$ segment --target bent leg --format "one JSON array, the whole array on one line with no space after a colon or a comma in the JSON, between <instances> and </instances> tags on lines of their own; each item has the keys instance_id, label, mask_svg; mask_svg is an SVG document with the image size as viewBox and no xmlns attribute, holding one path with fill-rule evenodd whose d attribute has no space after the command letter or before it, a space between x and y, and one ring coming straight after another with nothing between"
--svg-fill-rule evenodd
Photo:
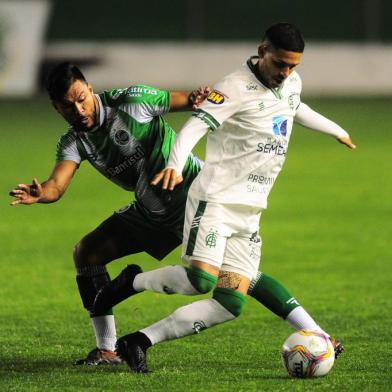
<instances>
[{"instance_id":1,"label":"bent leg","mask_svg":"<svg viewBox=\"0 0 392 392\"><path fill-rule=\"evenodd\" d=\"M221 323L232 320L241 314L245 301L245 295L247 291L250 279L233 272L220 271L218 278L217 286L214 291L212 298L194 302L188 305L179 308L168 317L140 331L143 334L147 336L152 345L165 340L175 339L192 334Z\"/></svg>"},{"instance_id":2,"label":"bent leg","mask_svg":"<svg viewBox=\"0 0 392 392\"><path fill-rule=\"evenodd\" d=\"M310 315L298 302L286 288L278 281L272 277L264 273L258 272L257 276L251 282L249 289L248 294L258 301L269 310L285 320L296 330L307 329L317 331L329 336L315 321Z\"/></svg>"},{"instance_id":3,"label":"bent leg","mask_svg":"<svg viewBox=\"0 0 392 392\"><path fill-rule=\"evenodd\" d=\"M121 228L116 218L110 217L96 229L84 237L76 246L74 252L74 260L77 273L76 279L83 305L90 315L97 342L97 347L102 350L114 351L116 336L116 331L114 317L111 309L98 314L93 314L91 311L97 291L104 285L110 281L105 265L111 261L129 254L142 251L139 245L135 245L132 241L127 241L118 233Z\"/></svg>"},{"instance_id":4,"label":"bent leg","mask_svg":"<svg viewBox=\"0 0 392 392\"><path fill-rule=\"evenodd\" d=\"M216 285L216 277L196 267L185 267L178 265L173 266L168 266L150 271L141 273L136 276L133 282L133 287L136 292L140 292L146 290L159 293L166 294L199 295L209 292Z\"/></svg>"},{"instance_id":5,"label":"bent leg","mask_svg":"<svg viewBox=\"0 0 392 392\"><path fill-rule=\"evenodd\" d=\"M300 305L297 301L281 283L272 277L264 273L258 272L256 277L251 282L249 289L248 294L255 299L272 312L281 318L285 319L291 311Z\"/></svg>"}]
</instances>

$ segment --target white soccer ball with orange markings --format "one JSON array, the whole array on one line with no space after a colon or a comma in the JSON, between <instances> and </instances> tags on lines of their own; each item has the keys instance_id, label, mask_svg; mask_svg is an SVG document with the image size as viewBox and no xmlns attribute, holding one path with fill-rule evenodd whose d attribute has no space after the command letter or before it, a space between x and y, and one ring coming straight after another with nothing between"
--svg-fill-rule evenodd
<instances>
[{"instance_id":1,"label":"white soccer ball with orange markings","mask_svg":"<svg viewBox=\"0 0 392 392\"><path fill-rule=\"evenodd\" d=\"M290 376L300 378L306 378L324 376L330 371L333 366L335 358L334 348L329 338L323 334L318 332L307 330L301 330L290 335L283 345L281 354L283 363Z\"/></svg>"}]
</instances>

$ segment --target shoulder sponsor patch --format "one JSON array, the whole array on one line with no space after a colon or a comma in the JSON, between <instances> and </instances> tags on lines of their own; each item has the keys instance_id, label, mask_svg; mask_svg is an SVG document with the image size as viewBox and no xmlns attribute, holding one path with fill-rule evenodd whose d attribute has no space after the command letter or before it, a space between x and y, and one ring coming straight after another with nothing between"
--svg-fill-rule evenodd
<instances>
[{"instance_id":1,"label":"shoulder sponsor patch","mask_svg":"<svg viewBox=\"0 0 392 392\"><path fill-rule=\"evenodd\" d=\"M146 86L132 86L127 89L127 94L133 96L131 95L138 94L157 95L158 95L158 91L156 89L150 88Z\"/></svg>"},{"instance_id":2,"label":"shoulder sponsor patch","mask_svg":"<svg viewBox=\"0 0 392 392\"><path fill-rule=\"evenodd\" d=\"M225 100L225 98L223 94L215 90L213 90L209 95L207 98L208 101L214 104L223 104Z\"/></svg>"}]
</instances>

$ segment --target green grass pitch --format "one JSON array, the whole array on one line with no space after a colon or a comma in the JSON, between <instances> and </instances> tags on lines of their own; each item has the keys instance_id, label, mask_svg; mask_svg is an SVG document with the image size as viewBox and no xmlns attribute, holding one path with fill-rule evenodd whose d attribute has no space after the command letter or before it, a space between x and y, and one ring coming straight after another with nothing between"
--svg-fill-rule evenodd
<instances>
[{"instance_id":1,"label":"green grass pitch","mask_svg":"<svg viewBox=\"0 0 392 392\"><path fill-rule=\"evenodd\" d=\"M351 151L326 136L296 127L284 169L270 196L269 206L262 219L263 254L262 269L280 280L325 329L343 340L347 350L337 362L329 375L323 379L305 380L289 379L281 364L279 350L292 329L251 298L243 315L238 320L177 341L162 343L149 351L150 375L134 375L125 367L76 367L71 364L95 346L88 317L82 308L76 287L72 257L73 245L116 209L128 203L131 196L106 180L84 163L61 202L47 205L9 207L8 190L18 182L30 182L32 178L46 179L54 162L54 152L58 137L67 128L46 100L16 102L2 101L0 105L1 152L0 235L1 259L0 288L0 385L2 390L45 391L271 391L391 390L392 324L391 288L392 194L390 99L332 99L308 101L311 106L333 119L349 130L359 149ZM181 305L191 302L192 298L143 293L120 305L116 308L118 335L129 333L162 318ZM167 263L179 263L178 248L160 264L143 253L111 263L109 270L114 277L128 262L140 263L147 271ZM177 130L184 121L186 114L167 116Z\"/></svg>"}]
</instances>

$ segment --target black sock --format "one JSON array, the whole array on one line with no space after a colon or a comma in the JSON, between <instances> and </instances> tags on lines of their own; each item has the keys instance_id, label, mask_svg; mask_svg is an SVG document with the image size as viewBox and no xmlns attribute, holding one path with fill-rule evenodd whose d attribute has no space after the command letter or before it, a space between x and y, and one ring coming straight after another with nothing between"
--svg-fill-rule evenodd
<instances>
[{"instance_id":1,"label":"black sock","mask_svg":"<svg viewBox=\"0 0 392 392\"><path fill-rule=\"evenodd\" d=\"M146 352L148 348L152 346L152 344L149 338L143 333L139 331L136 332L131 334L132 338L141 348L144 352Z\"/></svg>"},{"instance_id":2,"label":"black sock","mask_svg":"<svg viewBox=\"0 0 392 392\"><path fill-rule=\"evenodd\" d=\"M91 310L97 293L100 288L110 281L109 273L99 274L100 275L91 276L77 275L76 279L83 305L89 313L91 317L94 317L106 315L112 315L113 313L112 309L108 309L108 310L102 313L98 314L92 313Z\"/></svg>"}]
</instances>

